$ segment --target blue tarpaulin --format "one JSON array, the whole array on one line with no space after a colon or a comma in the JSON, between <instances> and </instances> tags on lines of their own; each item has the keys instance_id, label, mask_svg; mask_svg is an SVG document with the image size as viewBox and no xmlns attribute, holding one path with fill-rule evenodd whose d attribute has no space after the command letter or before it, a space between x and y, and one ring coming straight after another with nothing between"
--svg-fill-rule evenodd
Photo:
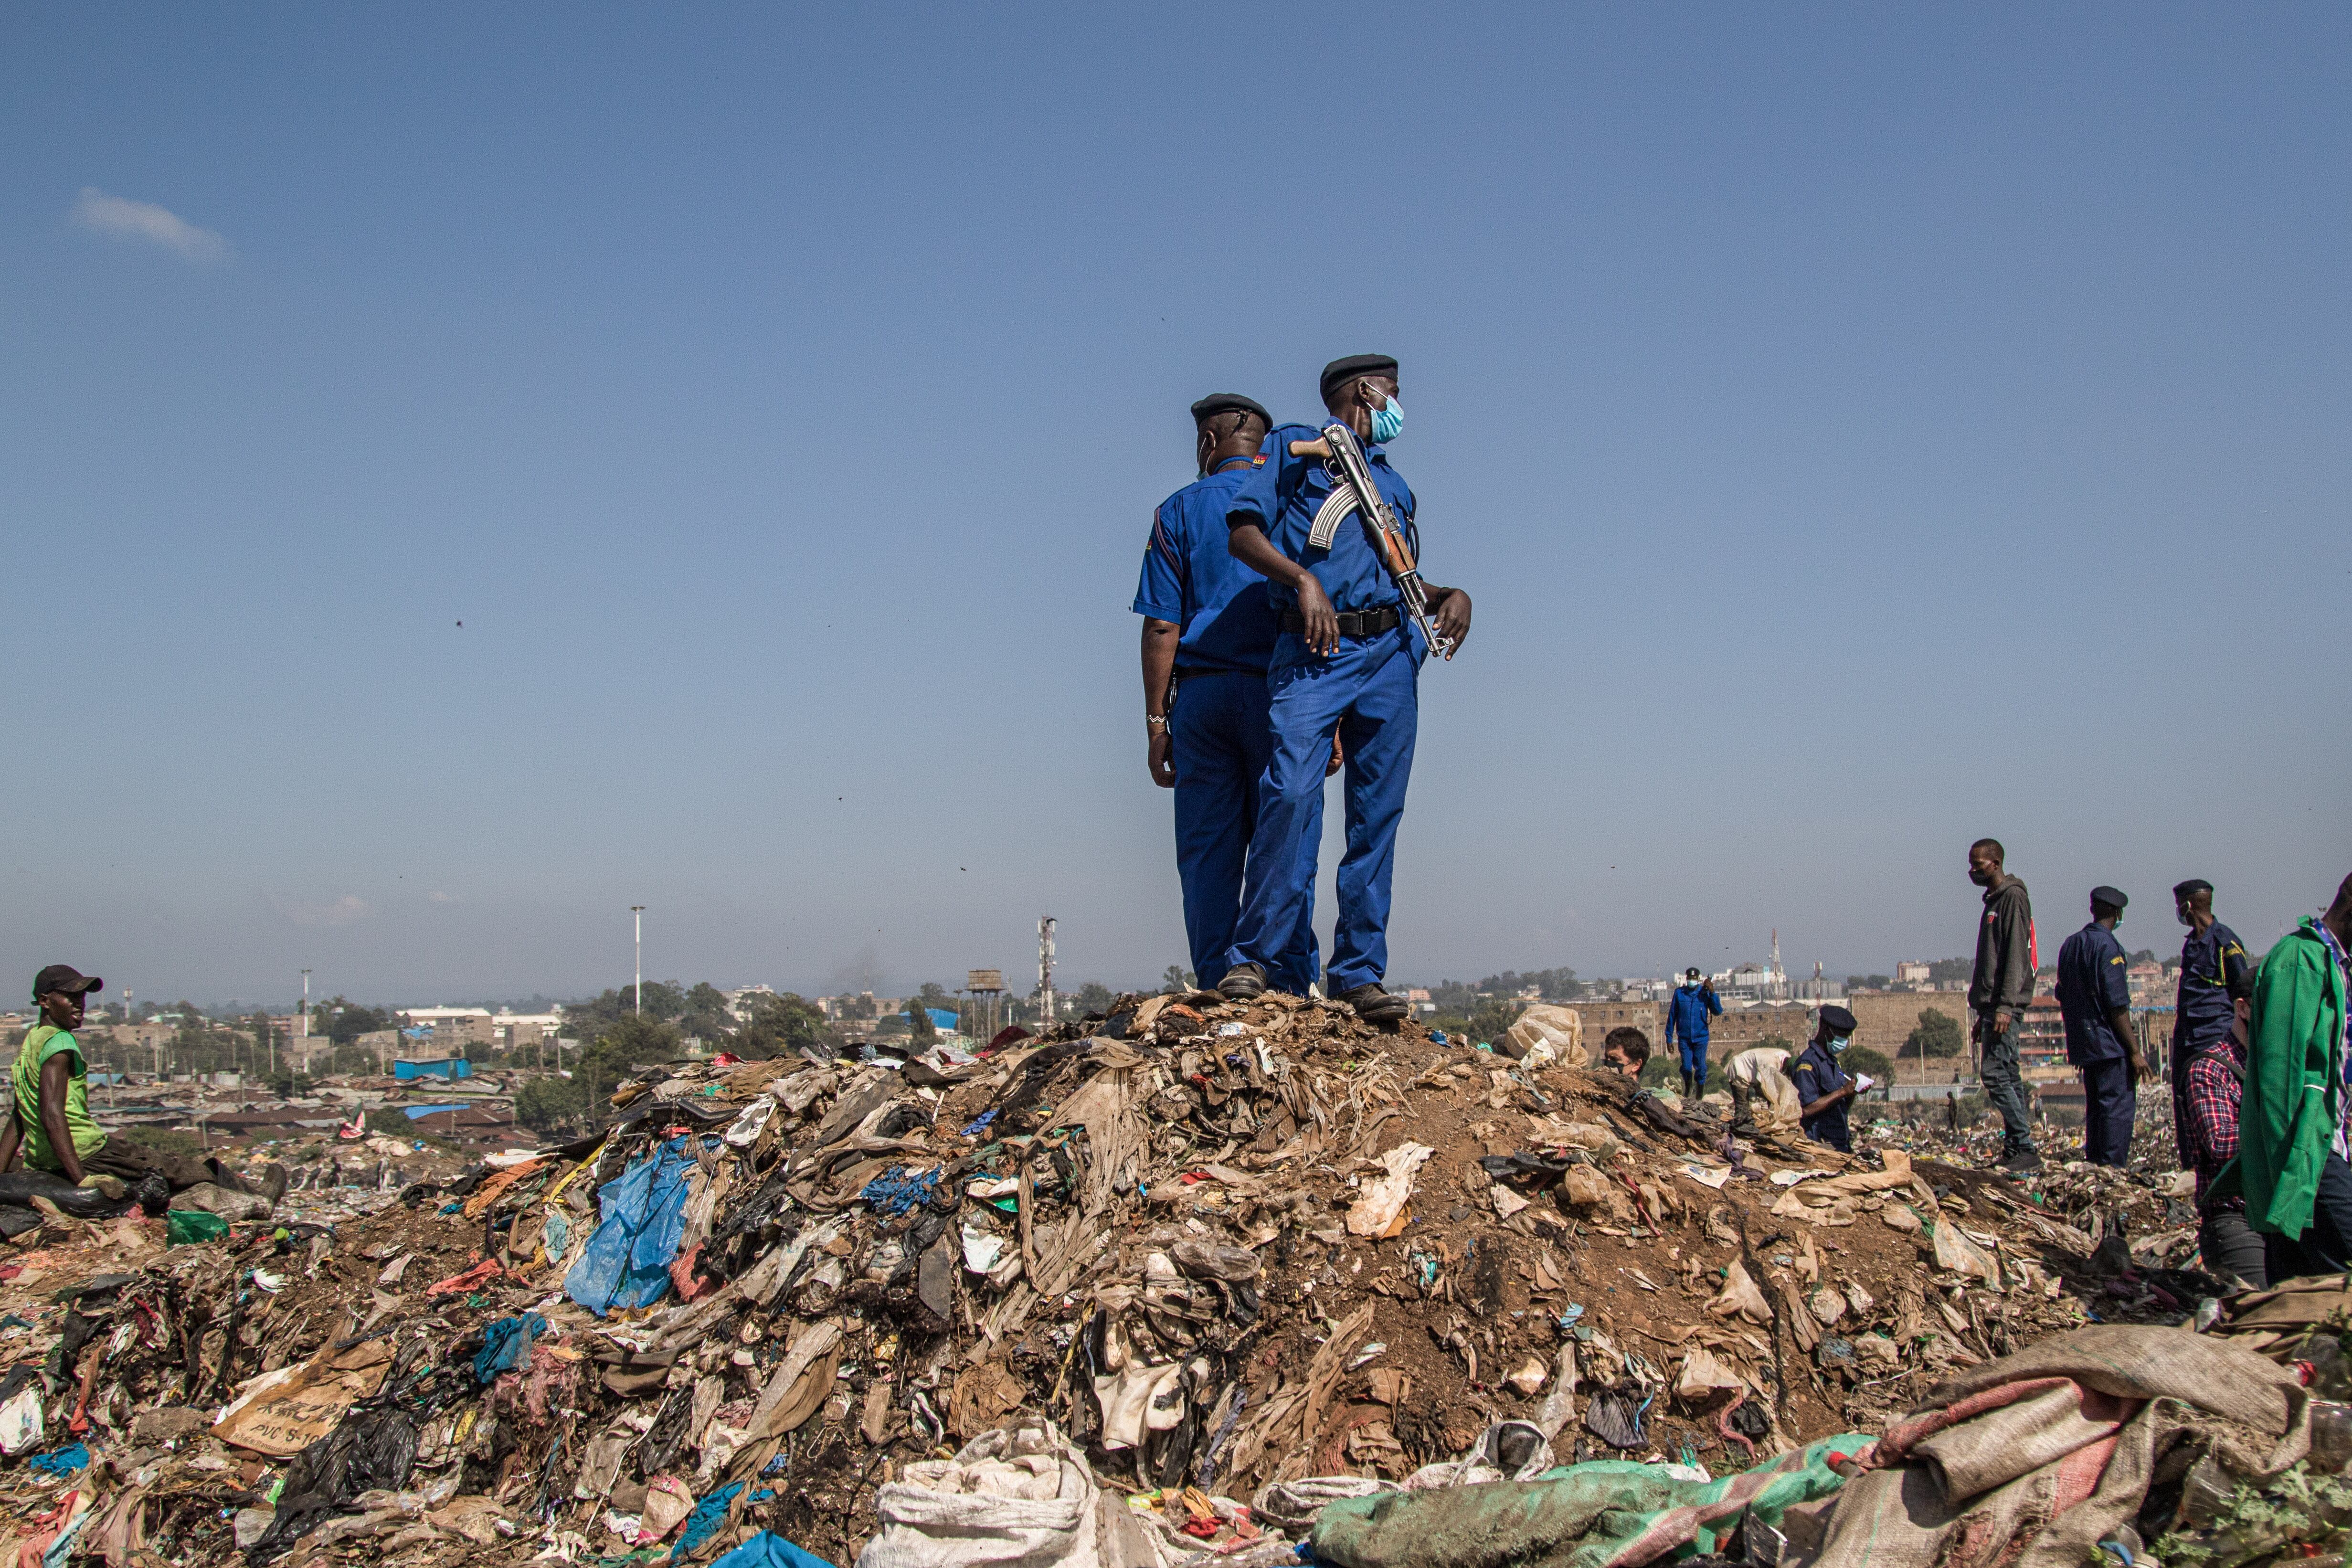
<instances>
[{"instance_id":1,"label":"blue tarpaulin","mask_svg":"<svg viewBox=\"0 0 2352 1568\"><path fill-rule=\"evenodd\" d=\"M949 1009L930 1008L926 1009L934 1026L940 1030L952 1032L958 1027L960 1017L956 1011ZM913 1010L908 1008L901 1015L912 1021Z\"/></svg>"},{"instance_id":2,"label":"blue tarpaulin","mask_svg":"<svg viewBox=\"0 0 2352 1568\"><path fill-rule=\"evenodd\" d=\"M520 1370L530 1360L533 1337L547 1331L549 1321L535 1311L496 1321L486 1328L484 1348L474 1359L473 1366L478 1384L488 1384L502 1372Z\"/></svg>"},{"instance_id":3,"label":"blue tarpaulin","mask_svg":"<svg viewBox=\"0 0 2352 1568\"><path fill-rule=\"evenodd\" d=\"M394 1064L394 1078L401 1080L413 1080L431 1077L438 1077L452 1080L471 1077L470 1065L463 1057L426 1061L396 1059Z\"/></svg>"},{"instance_id":4,"label":"blue tarpaulin","mask_svg":"<svg viewBox=\"0 0 2352 1568\"><path fill-rule=\"evenodd\" d=\"M709 1568L832 1568L832 1564L772 1532L762 1531L715 1561Z\"/></svg>"},{"instance_id":5,"label":"blue tarpaulin","mask_svg":"<svg viewBox=\"0 0 2352 1568\"><path fill-rule=\"evenodd\" d=\"M686 1139L679 1136L635 1163L601 1191L601 1222L564 1283L569 1297L601 1317L614 1310L643 1307L660 1300L671 1284L668 1271L682 1236L687 1198L687 1171L694 1162L685 1152Z\"/></svg>"},{"instance_id":6,"label":"blue tarpaulin","mask_svg":"<svg viewBox=\"0 0 2352 1568\"><path fill-rule=\"evenodd\" d=\"M443 1104L402 1108L404 1114L412 1120L440 1112L461 1110L469 1108L464 1104Z\"/></svg>"}]
</instances>

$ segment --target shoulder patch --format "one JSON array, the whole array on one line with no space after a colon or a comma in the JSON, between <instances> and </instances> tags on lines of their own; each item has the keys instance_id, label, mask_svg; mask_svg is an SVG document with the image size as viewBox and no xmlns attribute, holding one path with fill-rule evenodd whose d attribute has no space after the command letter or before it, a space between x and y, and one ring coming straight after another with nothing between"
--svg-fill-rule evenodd
<instances>
[{"instance_id":1,"label":"shoulder patch","mask_svg":"<svg viewBox=\"0 0 2352 1568\"><path fill-rule=\"evenodd\" d=\"M2126 961L2125 956L2118 954L2111 957L2108 962L2112 964L2120 965L2126 964Z\"/></svg>"}]
</instances>

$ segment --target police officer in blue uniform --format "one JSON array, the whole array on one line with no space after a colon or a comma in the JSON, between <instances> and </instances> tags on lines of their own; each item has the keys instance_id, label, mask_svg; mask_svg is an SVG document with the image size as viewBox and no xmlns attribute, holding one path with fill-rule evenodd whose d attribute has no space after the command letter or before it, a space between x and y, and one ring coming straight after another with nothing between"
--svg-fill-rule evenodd
<instances>
[{"instance_id":1,"label":"police officer in blue uniform","mask_svg":"<svg viewBox=\"0 0 2352 1568\"><path fill-rule=\"evenodd\" d=\"M1246 856L1258 821L1258 784L1273 752L1265 674L1278 626L1259 574L1233 558L1224 515L1233 494L1267 458L1260 450L1274 422L1265 407L1244 395L1218 393L1192 404L1199 478L1167 499L1155 511L1133 609L1144 617L1141 648L1150 772L1155 783L1173 791L1177 854L1191 961L1198 984L1210 985L1224 972L1241 903ZM1307 923L1273 964L1277 983L1301 995L1317 976L1315 937ZM1320 792L1312 802L1310 832L1320 830Z\"/></svg>"},{"instance_id":2,"label":"police officer in blue uniform","mask_svg":"<svg viewBox=\"0 0 2352 1568\"><path fill-rule=\"evenodd\" d=\"M1843 1152L1851 1152L1850 1105L1868 1080L1849 1077L1837 1061L1849 1046L1857 1023L1851 1011L1831 1004L1821 1008L1816 1032L1791 1066L1790 1077L1800 1104L1801 1128L1806 1137Z\"/></svg>"},{"instance_id":3,"label":"police officer in blue uniform","mask_svg":"<svg viewBox=\"0 0 2352 1568\"><path fill-rule=\"evenodd\" d=\"M2254 969L2239 937L2212 914L2213 887L2209 881L2194 878L2174 886L2177 919L2189 930L2183 944L2177 994L2171 1070L2177 1122L2186 1115L2179 1095L2181 1079L2189 1060L2222 1044L2230 1036L2236 1000L2251 998ZM2180 1133L2180 1148L2189 1147L2185 1127Z\"/></svg>"},{"instance_id":4,"label":"police officer in blue uniform","mask_svg":"<svg viewBox=\"0 0 2352 1568\"><path fill-rule=\"evenodd\" d=\"M2085 1157L2094 1163L2119 1167L2126 1163L2132 1132L2140 1066L2129 1018L2128 959L2113 932L2128 900L2119 889L2103 884L2090 892L2091 922L2065 941L2059 955L2055 992L2063 1016L2069 1062L2077 1069L2084 1088Z\"/></svg>"},{"instance_id":5,"label":"police officer in blue uniform","mask_svg":"<svg viewBox=\"0 0 2352 1568\"><path fill-rule=\"evenodd\" d=\"M1408 785L1417 729L1417 673L1428 647L1402 608L1402 594L1376 551L1360 510L1342 520L1327 550L1310 542L1316 514L1335 487L1321 459L1291 455L1290 443L1318 439L1318 427L1285 425L1268 437L1265 464L1244 479L1227 506L1231 552L1264 575L1281 628L1267 670L1274 752L1261 784L1261 813L1250 856L1244 905L1220 990L1232 998L1258 994L1312 921L1312 874L1320 837L1314 812L1335 733L1345 750L1346 847L1337 877L1338 921L1326 972L1326 992L1375 1023L1401 1021L1409 1005L1383 990L1394 845ZM1388 448L1402 430L1397 361L1383 355L1356 355L1327 364L1319 382L1325 408L1357 433L1375 483L1419 553L1414 494L1390 463ZM1432 584L1426 590L1437 631L1459 643L1472 621L1468 595Z\"/></svg>"}]
</instances>

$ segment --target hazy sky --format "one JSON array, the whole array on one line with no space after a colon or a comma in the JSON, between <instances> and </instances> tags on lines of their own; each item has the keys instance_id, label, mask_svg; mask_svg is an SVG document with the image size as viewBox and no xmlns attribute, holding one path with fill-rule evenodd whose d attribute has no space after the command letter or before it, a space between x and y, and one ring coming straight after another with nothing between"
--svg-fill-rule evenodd
<instances>
[{"instance_id":1,"label":"hazy sky","mask_svg":"<svg viewBox=\"0 0 2352 1568\"><path fill-rule=\"evenodd\" d=\"M9 6L0 43L0 536L17 584L1 702L13 730L0 975L66 960L152 997L289 997L309 965L321 992L415 1002L625 984L631 903L646 903L649 975L803 988L1034 971L1034 920L1057 914L1065 980L1144 981L1183 952L1167 798L1147 781L1131 598L1150 508L1191 476L1190 400L1231 388L1303 417L1328 358L1396 353L1430 576L1473 592L1477 626L1461 659L1423 675L1421 748L1398 859L1393 981L1558 964L1609 974L1759 957L1776 924L1791 970L1842 973L1969 949L1968 841L2002 837L2054 942L2099 880L2127 890L2126 945L2178 946L2164 888L2202 874L2244 936L2263 944L2351 868L2345 689L2352 14L2338 6L1373 8L1139 8L404 5Z\"/></svg>"}]
</instances>

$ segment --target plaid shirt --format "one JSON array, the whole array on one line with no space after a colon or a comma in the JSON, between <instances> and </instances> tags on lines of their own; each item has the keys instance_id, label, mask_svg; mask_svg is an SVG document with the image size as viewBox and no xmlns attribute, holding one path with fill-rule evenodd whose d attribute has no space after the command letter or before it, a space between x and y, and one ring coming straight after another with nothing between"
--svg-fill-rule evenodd
<instances>
[{"instance_id":1,"label":"plaid shirt","mask_svg":"<svg viewBox=\"0 0 2352 1568\"><path fill-rule=\"evenodd\" d=\"M2207 1190L2222 1167L2237 1154L2240 1140L2241 1080L2245 1062L2244 1049L2233 1037L2200 1053L2186 1067L2181 1080L2186 1140L2180 1153L2195 1175L2199 1208L2205 1209ZM2242 1198L2223 1198L2211 1205L2214 1210L2243 1210Z\"/></svg>"},{"instance_id":2,"label":"plaid shirt","mask_svg":"<svg viewBox=\"0 0 2352 1568\"><path fill-rule=\"evenodd\" d=\"M2345 1010L2345 1037L2337 1042L2337 1069L2344 1080L2337 1126L2331 1150L2338 1156L2352 1161L2352 1005ZM2352 994L2352 959L2324 921L2312 921L2309 928L2317 935L2343 974L2348 994Z\"/></svg>"}]
</instances>

